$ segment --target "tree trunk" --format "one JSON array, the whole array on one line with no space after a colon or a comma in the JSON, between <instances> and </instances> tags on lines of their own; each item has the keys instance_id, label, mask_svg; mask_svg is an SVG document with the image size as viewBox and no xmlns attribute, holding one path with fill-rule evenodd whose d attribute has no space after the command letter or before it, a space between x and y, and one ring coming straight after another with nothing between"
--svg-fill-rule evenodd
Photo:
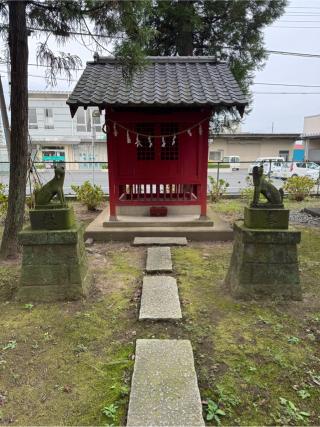
<instances>
[{"instance_id":1,"label":"tree trunk","mask_svg":"<svg viewBox=\"0 0 320 427\"><path fill-rule=\"evenodd\" d=\"M194 48L193 43L193 31L194 25L192 21L195 13L194 8L194 1L188 0L178 0L177 7L179 11L179 19L177 23L176 42L177 51L180 56L192 56Z\"/></svg>"},{"instance_id":2,"label":"tree trunk","mask_svg":"<svg viewBox=\"0 0 320 427\"><path fill-rule=\"evenodd\" d=\"M8 210L5 222L5 226L0 251L0 257L5 258L17 256L19 250L18 237L18 232L22 229L23 223L25 204L28 149L27 143L28 133L28 35L26 25L26 2L13 0L8 2L9 6L9 43L11 66L11 136L10 159L10 174L9 189Z\"/></svg>"}]
</instances>

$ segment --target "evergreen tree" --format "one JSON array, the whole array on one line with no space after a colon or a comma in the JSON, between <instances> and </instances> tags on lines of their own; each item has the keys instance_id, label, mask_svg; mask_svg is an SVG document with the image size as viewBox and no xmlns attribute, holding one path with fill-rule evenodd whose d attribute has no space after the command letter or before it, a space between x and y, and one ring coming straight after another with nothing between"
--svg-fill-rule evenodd
<instances>
[{"instance_id":1,"label":"evergreen tree","mask_svg":"<svg viewBox=\"0 0 320 427\"><path fill-rule=\"evenodd\" d=\"M283 14L286 4L286 0L158 0L154 2L152 12L149 16L149 25L156 30L156 34L147 45L147 53L153 55L213 55L220 61L227 61L235 77L243 90L247 91L253 76L253 72L262 66L266 56L263 40L263 31L265 27L271 24Z\"/></svg>"},{"instance_id":2,"label":"evergreen tree","mask_svg":"<svg viewBox=\"0 0 320 427\"><path fill-rule=\"evenodd\" d=\"M43 32L47 34L45 41L39 43L37 58L39 63L48 66L47 77L54 84L57 73L65 73L71 78L71 72L81 64L81 59L74 55L62 53L57 55L48 48L48 38L53 37L60 42L65 42L70 38L81 37L81 33L90 33L92 38L96 42L97 50L110 53L107 47L106 36L119 37L114 45L114 51L123 63L125 72L129 75L144 62L144 56L140 46L145 45L150 32L144 24L144 18L148 8L149 0L128 1L95 0L0 0L0 30L4 40L8 42L9 47L11 70L11 127L10 150L10 175L8 209L0 251L1 258L16 257L18 250L18 233L23 225L26 190L26 182L28 162L28 35L32 32ZM93 31L99 35L92 35Z\"/></svg>"}]
</instances>

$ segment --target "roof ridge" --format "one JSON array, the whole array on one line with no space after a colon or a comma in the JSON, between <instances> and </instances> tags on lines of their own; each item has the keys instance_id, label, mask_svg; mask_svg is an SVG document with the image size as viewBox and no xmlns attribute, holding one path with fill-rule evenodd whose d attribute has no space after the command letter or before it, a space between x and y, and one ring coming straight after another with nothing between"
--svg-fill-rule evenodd
<instances>
[{"instance_id":1,"label":"roof ridge","mask_svg":"<svg viewBox=\"0 0 320 427\"><path fill-rule=\"evenodd\" d=\"M146 56L145 59L152 63L204 63L208 62L218 64L226 64L226 61L218 61L215 56L198 56L192 55L194 56ZM86 63L92 65L101 64L120 64L119 59L113 56L100 56L96 53L93 61L89 61Z\"/></svg>"}]
</instances>

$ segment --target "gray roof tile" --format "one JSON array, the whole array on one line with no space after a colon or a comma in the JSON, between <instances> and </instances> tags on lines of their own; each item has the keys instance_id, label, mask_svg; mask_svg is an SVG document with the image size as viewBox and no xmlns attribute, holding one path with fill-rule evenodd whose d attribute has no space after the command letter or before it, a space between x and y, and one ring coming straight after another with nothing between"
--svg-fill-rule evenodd
<instances>
[{"instance_id":1,"label":"gray roof tile","mask_svg":"<svg viewBox=\"0 0 320 427\"><path fill-rule=\"evenodd\" d=\"M188 105L235 106L242 110L248 102L226 63L217 63L213 57L198 57L148 57L148 63L145 67L134 74L132 81L128 83L123 76L121 67L113 57L96 57L94 62L88 62L84 71L73 91L67 101L73 115L79 106L87 107L92 106L104 107L108 105L120 106L141 105Z\"/></svg>"}]
</instances>

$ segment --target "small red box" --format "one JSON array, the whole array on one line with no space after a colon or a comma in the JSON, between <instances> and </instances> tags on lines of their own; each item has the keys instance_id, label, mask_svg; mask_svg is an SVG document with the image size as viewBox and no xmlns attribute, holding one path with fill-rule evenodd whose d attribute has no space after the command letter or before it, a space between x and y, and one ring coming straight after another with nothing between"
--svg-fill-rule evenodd
<instances>
[{"instance_id":1,"label":"small red box","mask_svg":"<svg viewBox=\"0 0 320 427\"><path fill-rule=\"evenodd\" d=\"M150 207L150 216L153 217L163 217L167 216L167 207Z\"/></svg>"}]
</instances>

